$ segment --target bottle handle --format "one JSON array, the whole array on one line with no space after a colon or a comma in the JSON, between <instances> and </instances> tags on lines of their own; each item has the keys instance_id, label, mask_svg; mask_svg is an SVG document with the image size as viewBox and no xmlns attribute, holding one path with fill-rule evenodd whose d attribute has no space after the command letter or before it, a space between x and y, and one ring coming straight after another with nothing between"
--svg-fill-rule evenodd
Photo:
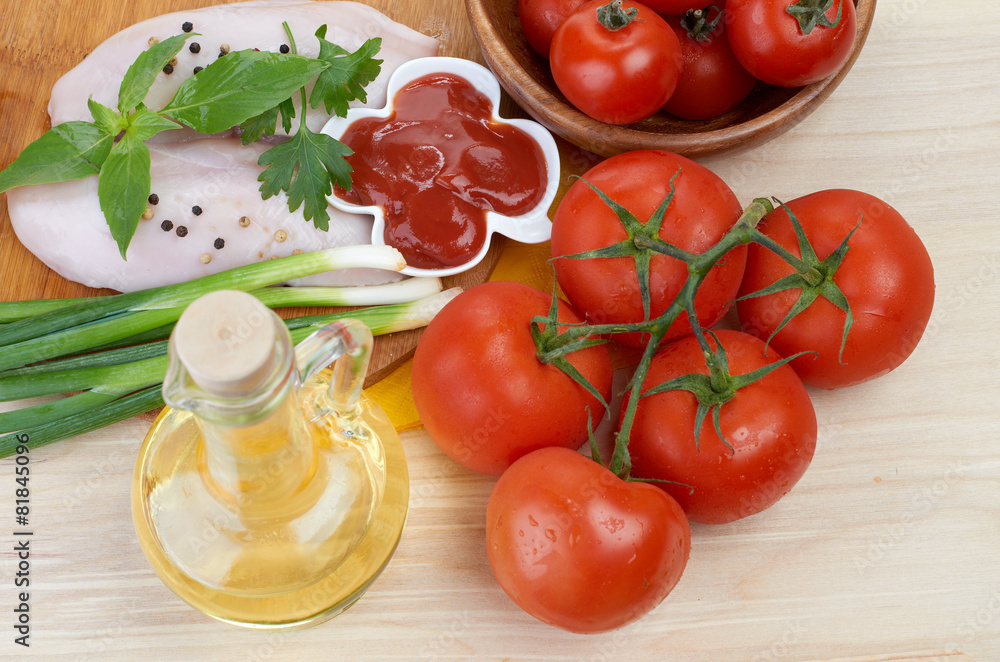
<instances>
[{"instance_id":1,"label":"bottle handle","mask_svg":"<svg viewBox=\"0 0 1000 662\"><path fill-rule=\"evenodd\" d=\"M327 395L334 410L341 415L350 417L357 407L372 351L373 337L371 330L359 320L345 319L330 324L315 331L296 345L295 350L296 361L300 382L304 383L323 369L332 365L332 375Z\"/></svg>"}]
</instances>

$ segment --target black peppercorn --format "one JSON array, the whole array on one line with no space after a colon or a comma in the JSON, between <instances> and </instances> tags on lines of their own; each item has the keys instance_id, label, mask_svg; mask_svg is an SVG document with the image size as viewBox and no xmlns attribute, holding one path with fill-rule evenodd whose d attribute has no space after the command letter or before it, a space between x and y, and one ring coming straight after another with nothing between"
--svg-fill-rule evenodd
<instances>
[{"instance_id":1,"label":"black peppercorn","mask_svg":"<svg viewBox=\"0 0 1000 662\"><path fill-rule=\"evenodd\" d=\"M279 50L282 54L286 54L290 52L290 47L286 44L282 44L279 48Z\"/></svg>"},{"instance_id":2,"label":"black peppercorn","mask_svg":"<svg viewBox=\"0 0 1000 662\"><path fill-rule=\"evenodd\" d=\"M177 225L176 231L175 231L178 237L185 237L188 233L188 231L186 227L182 225L178 226Z\"/></svg>"},{"instance_id":3,"label":"black peppercorn","mask_svg":"<svg viewBox=\"0 0 1000 662\"><path fill-rule=\"evenodd\" d=\"M170 64L168 64L163 67L163 73L167 74L168 75L173 73L174 69L174 67Z\"/></svg>"},{"instance_id":4,"label":"black peppercorn","mask_svg":"<svg viewBox=\"0 0 1000 662\"><path fill-rule=\"evenodd\" d=\"M186 33L192 32L193 28L193 24L190 22L184 22L182 25L182 31Z\"/></svg>"},{"instance_id":5,"label":"black peppercorn","mask_svg":"<svg viewBox=\"0 0 1000 662\"><path fill-rule=\"evenodd\" d=\"M158 195L154 193L151 193L148 198L148 203L152 205L157 205L159 200Z\"/></svg>"},{"instance_id":6,"label":"black peppercorn","mask_svg":"<svg viewBox=\"0 0 1000 662\"><path fill-rule=\"evenodd\" d=\"M168 220L164 220L160 225L160 227L164 232L168 232L173 229L173 225L172 221Z\"/></svg>"},{"instance_id":7,"label":"black peppercorn","mask_svg":"<svg viewBox=\"0 0 1000 662\"><path fill-rule=\"evenodd\" d=\"M225 247L225 240L221 238L216 238L213 245L215 249L220 250Z\"/></svg>"},{"instance_id":8,"label":"black peppercorn","mask_svg":"<svg viewBox=\"0 0 1000 662\"><path fill-rule=\"evenodd\" d=\"M203 211L201 207L196 205L192 207L192 213L196 216L197 216L201 215Z\"/></svg>"},{"instance_id":9,"label":"black peppercorn","mask_svg":"<svg viewBox=\"0 0 1000 662\"><path fill-rule=\"evenodd\" d=\"M201 48L199 43L197 42L192 42L189 46L189 51L196 54L199 53Z\"/></svg>"},{"instance_id":10,"label":"black peppercorn","mask_svg":"<svg viewBox=\"0 0 1000 662\"><path fill-rule=\"evenodd\" d=\"M193 73L196 74L204 69L203 68L202 66L197 66L193 68Z\"/></svg>"}]
</instances>

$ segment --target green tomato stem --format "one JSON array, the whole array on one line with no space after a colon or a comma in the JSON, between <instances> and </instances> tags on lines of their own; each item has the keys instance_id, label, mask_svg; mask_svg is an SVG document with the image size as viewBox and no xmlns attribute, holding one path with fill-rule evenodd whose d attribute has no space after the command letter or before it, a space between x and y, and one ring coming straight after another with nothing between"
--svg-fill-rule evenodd
<instances>
[{"instance_id":1,"label":"green tomato stem","mask_svg":"<svg viewBox=\"0 0 1000 662\"><path fill-rule=\"evenodd\" d=\"M727 234L718 242L703 253L697 255L688 263L689 276L681 291L663 314L650 323L650 338L643 352L633 377L633 387L630 392L621 426L615 439L614 452L607 468L623 479L628 479L631 469L631 462L628 450L628 443L640 396L641 387L645 380L654 354L673 322L682 311L688 311L692 318L692 327L704 350L710 349L694 313L694 299L698 288L707 276L712 267L729 251L752 240L756 226L765 215L774 209L767 199L757 198L750 204Z\"/></svg>"},{"instance_id":2,"label":"green tomato stem","mask_svg":"<svg viewBox=\"0 0 1000 662\"><path fill-rule=\"evenodd\" d=\"M843 0L800 0L786 8L786 12L798 22L800 30L803 35L809 35L817 26L830 28L839 25L843 14ZM826 13L833 5L834 1L838 1L838 10L835 18L832 22L826 17Z\"/></svg>"},{"instance_id":3,"label":"green tomato stem","mask_svg":"<svg viewBox=\"0 0 1000 662\"><path fill-rule=\"evenodd\" d=\"M623 7L623 0L613 0L613 1L597 9L597 20L603 27L613 32L620 30L628 26L632 21L637 19L638 8L632 7L625 9Z\"/></svg>"},{"instance_id":4,"label":"green tomato stem","mask_svg":"<svg viewBox=\"0 0 1000 662\"><path fill-rule=\"evenodd\" d=\"M813 265L793 254L781 245L755 228L753 232L752 241L773 252L794 268L801 274L805 276L815 271Z\"/></svg>"},{"instance_id":5,"label":"green tomato stem","mask_svg":"<svg viewBox=\"0 0 1000 662\"><path fill-rule=\"evenodd\" d=\"M681 19L680 23L681 27L685 30L688 36L698 42L707 43L711 43L711 34L716 28L724 13L715 4L702 9L691 9L687 11ZM709 15L713 10L716 12L714 18L709 19Z\"/></svg>"}]
</instances>

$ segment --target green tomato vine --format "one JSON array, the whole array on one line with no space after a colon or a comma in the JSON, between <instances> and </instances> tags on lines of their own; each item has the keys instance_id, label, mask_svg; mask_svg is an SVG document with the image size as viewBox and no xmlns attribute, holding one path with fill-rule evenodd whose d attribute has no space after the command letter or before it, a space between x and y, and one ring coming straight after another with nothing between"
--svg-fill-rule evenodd
<instances>
[{"instance_id":1,"label":"green tomato vine","mask_svg":"<svg viewBox=\"0 0 1000 662\"><path fill-rule=\"evenodd\" d=\"M615 437L613 454L607 464L600 459L591 429L591 445L593 458L623 479L629 479L631 470L628 442L639 401L642 397L671 390L687 390L698 399L695 427L696 444L704 420L710 416L718 436L733 451L721 432L719 418L721 408L734 397L737 391L803 354L795 354L743 375L730 375L724 349L716 339L714 349L707 338L714 333L700 326L695 309L695 295L713 267L736 246L756 243L775 253L795 269L794 273L742 298L762 296L789 289L801 290L800 296L774 333L818 298L826 298L846 313L841 354L853 321L848 301L832 278L849 248L848 242L858 225L827 258L820 260L795 215L780 201L775 200L788 214L796 233L801 257L794 255L758 229L757 224L775 208L766 198L756 198L747 207L726 235L703 253L694 254L659 238L659 231L674 196L678 170L670 180L670 189L661 204L645 222L584 179L579 178L614 211L627 236L621 241L606 247L551 259L575 259L630 258L634 261L645 317L640 323L560 325L557 320L557 293L554 285L549 315L533 317L531 328L540 361L556 366L598 399L608 412L609 407L594 387L568 362L567 355L577 350L607 342L607 335L637 332L648 334L648 340L629 383L629 397L623 404L625 412ZM691 373L642 390L652 360L671 325L682 314L686 314L705 357L708 374ZM650 262L655 255L666 255L682 261L687 265L688 276L680 291L663 313L655 318L650 316Z\"/></svg>"}]
</instances>

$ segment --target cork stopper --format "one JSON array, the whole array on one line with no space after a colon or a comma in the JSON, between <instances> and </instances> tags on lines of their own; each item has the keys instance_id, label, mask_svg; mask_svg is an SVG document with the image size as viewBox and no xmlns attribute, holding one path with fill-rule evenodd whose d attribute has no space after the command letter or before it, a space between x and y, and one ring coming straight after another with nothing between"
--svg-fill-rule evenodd
<instances>
[{"instance_id":1,"label":"cork stopper","mask_svg":"<svg viewBox=\"0 0 1000 662\"><path fill-rule=\"evenodd\" d=\"M174 346L180 360L195 383L208 393L227 398L250 394L263 383L272 372L276 345L276 326L273 313L252 295L236 290L223 290L204 295L189 305L178 321L173 332Z\"/></svg>"}]
</instances>

